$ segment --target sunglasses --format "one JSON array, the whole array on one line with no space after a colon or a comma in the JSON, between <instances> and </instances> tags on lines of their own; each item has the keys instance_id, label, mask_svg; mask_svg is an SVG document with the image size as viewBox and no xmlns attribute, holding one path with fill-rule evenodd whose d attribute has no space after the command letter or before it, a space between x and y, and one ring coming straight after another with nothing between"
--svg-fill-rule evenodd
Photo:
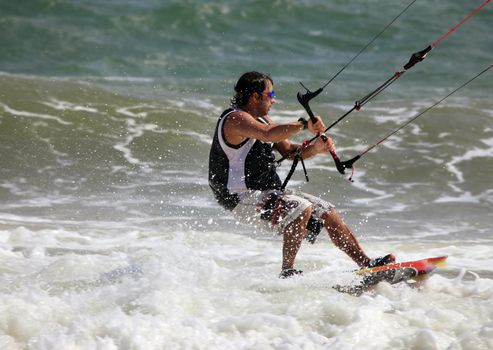
<instances>
[{"instance_id":1,"label":"sunglasses","mask_svg":"<svg viewBox=\"0 0 493 350\"><path fill-rule=\"evenodd\" d=\"M262 93L267 96L271 99L275 99L276 97L275 91L273 90L267 93Z\"/></svg>"}]
</instances>

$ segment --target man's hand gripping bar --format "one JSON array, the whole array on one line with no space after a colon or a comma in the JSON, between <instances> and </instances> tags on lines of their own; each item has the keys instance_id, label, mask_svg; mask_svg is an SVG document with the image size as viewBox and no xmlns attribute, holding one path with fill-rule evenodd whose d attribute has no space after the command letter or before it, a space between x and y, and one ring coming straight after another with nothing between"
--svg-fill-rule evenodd
<instances>
[{"instance_id":1,"label":"man's hand gripping bar","mask_svg":"<svg viewBox=\"0 0 493 350\"><path fill-rule=\"evenodd\" d=\"M297 93L297 98L299 102L304 108L311 119L312 123L316 123L316 118L309 105L310 100L314 98L320 94L323 90L323 88L319 88L319 89L313 92L306 88L300 81L300 83L306 91L305 95L300 92ZM357 159L354 158L345 162L341 162L338 156L335 151L331 151L330 153L335 163L337 169L341 174L345 175L345 169L351 169L354 163ZM327 136L325 134L317 135L325 141L327 140Z\"/></svg>"}]
</instances>

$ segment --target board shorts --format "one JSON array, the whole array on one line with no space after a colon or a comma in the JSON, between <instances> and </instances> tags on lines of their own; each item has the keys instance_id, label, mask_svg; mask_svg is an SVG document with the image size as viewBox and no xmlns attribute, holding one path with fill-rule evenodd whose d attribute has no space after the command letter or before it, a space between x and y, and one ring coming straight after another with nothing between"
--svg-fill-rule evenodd
<instances>
[{"instance_id":1,"label":"board shorts","mask_svg":"<svg viewBox=\"0 0 493 350\"><path fill-rule=\"evenodd\" d=\"M323 226L323 214L331 211L335 208L332 204L317 197L305 193L290 190L286 191L274 190L261 191L257 190L252 190L239 195L241 199L232 212L234 217L241 223L252 225L257 228L280 234L308 208L312 207L312 213L307 226L308 231L307 238L310 242L310 233L315 234L314 240Z\"/></svg>"}]
</instances>

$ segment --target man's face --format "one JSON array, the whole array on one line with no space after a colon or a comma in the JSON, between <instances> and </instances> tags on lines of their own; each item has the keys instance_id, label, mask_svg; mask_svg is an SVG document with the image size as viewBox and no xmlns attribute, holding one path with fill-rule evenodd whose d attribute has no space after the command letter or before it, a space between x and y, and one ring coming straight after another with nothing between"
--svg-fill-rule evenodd
<instances>
[{"instance_id":1,"label":"man's face","mask_svg":"<svg viewBox=\"0 0 493 350\"><path fill-rule=\"evenodd\" d=\"M275 102L275 95L273 91L273 87L272 83L268 80L266 82L266 87L263 92L259 95L258 109L261 115L267 115L271 107Z\"/></svg>"}]
</instances>

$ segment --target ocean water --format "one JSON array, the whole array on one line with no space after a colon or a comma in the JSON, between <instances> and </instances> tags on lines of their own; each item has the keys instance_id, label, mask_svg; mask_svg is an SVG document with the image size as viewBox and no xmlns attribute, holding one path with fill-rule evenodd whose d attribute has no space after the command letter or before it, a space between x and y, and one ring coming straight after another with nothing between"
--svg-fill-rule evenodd
<instances>
[{"instance_id":1,"label":"ocean water","mask_svg":"<svg viewBox=\"0 0 493 350\"><path fill-rule=\"evenodd\" d=\"M289 186L319 196L335 204L370 256L394 252L401 261L448 254L448 263L418 288L384 284L358 298L332 290L334 284L353 282L355 265L322 234L315 245L303 244L296 263L305 276L286 280L277 279L281 263L281 238L257 232L239 224L215 203L207 183L207 158L217 117L229 102L235 81L244 71L257 70L272 74L278 99L270 114L276 121L296 120L305 113L296 100L300 80L314 91L326 82L409 3L404 1L227 1L39 0L20 2L0 0L0 307L0 349L493 349L493 132L492 71L487 72L357 161L354 183L338 173L328 156L308 160L308 184L299 168ZM487 6L438 45L425 59L372 101L330 131L342 160L358 154L491 64L493 4ZM412 54L435 41L482 3L478 1L430 1L416 1L399 19L310 104L328 125L404 65ZM282 178L289 172L288 164L279 167Z\"/></svg>"}]
</instances>

